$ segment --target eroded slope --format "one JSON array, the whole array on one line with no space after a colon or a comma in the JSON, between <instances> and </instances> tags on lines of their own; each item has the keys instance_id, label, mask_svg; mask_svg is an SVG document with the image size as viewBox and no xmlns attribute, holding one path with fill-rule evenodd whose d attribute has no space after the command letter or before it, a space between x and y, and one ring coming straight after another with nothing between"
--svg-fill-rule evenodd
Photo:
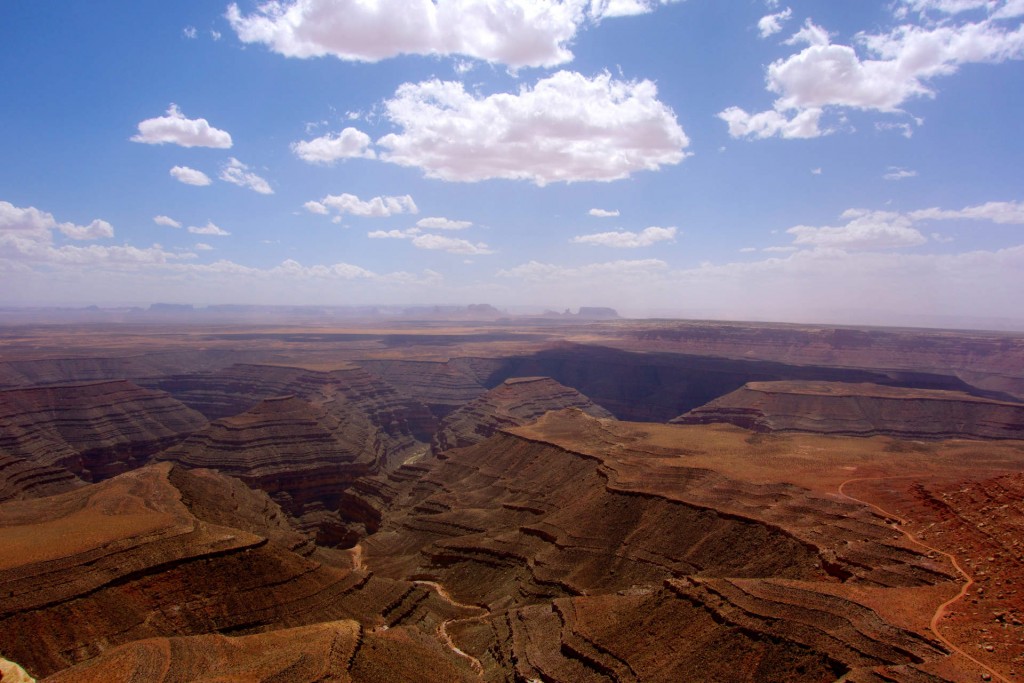
<instances>
[{"instance_id":1,"label":"eroded slope","mask_svg":"<svg viewBox=\"0 0 1024 683\"><path fill-rule=\"evenodd\" d=\"M6 596L0 605L0 651L35 676L44 676L99 655L113 646L139 640L214 633L245 634L352 618L368 628L387 626L432 633L440 619L458 617L461 611L437 597L430 589L410 583L377 578L370 573L326 564L319 550L290 528L279 508L262 493L252 491L241 482L207 470L187 471L165 463L138 469L98 484L49 498L10 502L0 506L0 593ZM457 659L438 643L433 651L453 661Z\"/></svg>"},{"instance_id":2,"label":"eroded slope","mask_svg":"<svg viewBox=\"0 0 1024 683\"><path fill-rule=\"evenodd\" d=\"M463 447L478 443L491 436L499 429L527 424L549 411L570 408L578 408L595 417L612 418L611 414L574 389L566 387L548 377L526 377L509 379L450 414L441 423L434 437L432 447L435 453L458 447Z\"/></svg>"},{"instance_id":3,"label":"eroded slope","mask_svg":"<svg viewBox=\"0 0 1024 683\"><path fill-rule=\"evenodd\" d=\"M61 467L88 481L98 481L143 464L154 454L180 441L206 424L205 418L164 392L142 388L123 379L91 383L0 391L0 452L28 460L39 465Z\"/></svg>"},{"instance_id":4,"label":"eroded slope","mask_svg":"<svg viewBox=\"0 0 1024 683\"><path fill-rule=\"evenodd\" d=\"M887 435L910 439L980 438L985 439L1019 439L1024 437L1024 405L981 398L959 392L889 387L866 383L808 382L780 381L776 382L754 382L672 420L676 424L704 424L725 422L761 432L798 431L859 436Z\"/></svg>"}]
</instances>

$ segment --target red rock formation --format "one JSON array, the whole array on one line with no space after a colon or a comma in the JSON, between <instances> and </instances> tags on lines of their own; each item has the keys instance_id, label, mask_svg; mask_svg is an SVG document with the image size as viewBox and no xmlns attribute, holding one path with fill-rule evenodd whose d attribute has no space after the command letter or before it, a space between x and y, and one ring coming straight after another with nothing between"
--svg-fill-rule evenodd
<instances>
[{"instance_id":1,"label":"red rock formation","mask_svg":"<svg viewBox=\"0 0 1024 683\"><path fill-rule=\"evenodd\" d=\"M424 673L429 671L431 680L471 681L473 677L455 666L437 643L412 630L401 627L384 631L364 629L358 622L348 620L329 622L240 637L229 637L215 634L142 640L123 645L93 659L48 677L46 683L109 683L113 680L167 683L174 681L216 680L225 683L312 683L322 681L411 682L424 680Z\"/></svg>"},{"instance_id":2,"label":"red rock formation","mask_svg":"<svg viewBox=\"0 0 1024 683\"><path fill-rule=\"evenodd\" d=\"M79 383L123 379L129 379L141 384L148 378L165 376L185 371L192 372L209 372L254 356L261 357L267 354L233 350L188 350L159 351L127 356L98 357L91 355L86 355L58 358L11 359L0 362L0 388L10 388L67 383ZM86 347L85 353L96 353Z\"/></svg>"},{"instance_id":3,"label":"red rock formation","mask_svg":"<svg viewBox=\"0 0 1024 683\"><path fill-rule=\"evenodd\" d=\"M953 581L952 569L908 545L881 519L865 509L788 484L756 484L685 466L685 455L632 449L628 427L607 431L608 423L574 410L550 413L531 426L504 431L477 445L449 451L445 460L416 464L419 474L397 484L400 492L381 531L362 542L367 562L378 574L429 579L443 584L458 601L484 606L488 613L450 622L445 632L495 680L832 680L850 672L850 680L870 680L876 666L904 671L893 680L935 680L917 666L946 654L939 643L891 624L855 597L862 589L929 590Z\"/></svg>"},{"instance_id":4,"label":"red rock formation","mask_svg":"<svg viewBox=\"0 0 1024 683\"><path fill-rule=\"evenodd\" d=\"M0 593L0 651L35 676L44 676L97 656L118 645L140 640L216 633L244 635L343 619L356 619L365 627L406 627L431 635L441 620L465 616L466 612L442 600L426 587L378 578L364 571L337 568L323 563L328 558L289 528L279 508L262 493L252 491L241 482L207 470L187 471L165 463L138 469L98 484L48 498L8 502L0 507ZM195 651L231 647L228 641L215 638ZM394 652L402 647L387 639L370 646ZM116 656L105 680L121 680ZM438 645L433 651L457 664L459 658ZM366 666L379 666L380 658L370 655ZM302 651L301 633L295 648Z\"/></svg>"},{"instance_id":5,"label":"red rock formation","mask_svg":"<svg viewBox=\"0 0 1024 683\"><path fill-rule=\"evenodd\" d=\"M399 360L364 360L359 362L360 366L378 376L407 395L425 404L437 418L442 418L449 413L480 395L486 391L484 374L500 365L500 361L489 361L485 359L457 359L446 362Z\"/></svg>"},{"instance_id":6,"label":"red rock formation","mask_svg":"<svg viewBox=\"0 0 1024 683\"><path fill-rule=\"evenodd\" d=\"M73 489L85 483L68 470L59 467L37 463L20 457L0 453L0 502L16 499L48 496Z\"/></svg>"},{"instance_id":7,"label":"red rock formation","mask_svg":"<svg viewBox=\"0 0 1024 683\"><path fill-rule=\"evenodd\" d=\"M318 403L329 401L348 404L365 415L378 428L391 438L429 440L435 426L434 420L424 405L399 393L390 385L379 378L357 367L327 372L312 371L300 368L270 365L238 364L214 373L178 375L160 380L155 385L212 419L239 414L256 406L261 400L292 395Z\"/></svg>"},{"instance_id":8,"label":"red rock formation","mask_svg":"<svg viewBox=\"0 0 1024 683\"><path fill-rule=\"evenodd\" d=\"M144 464L153 454L176 443L206 424L203 417L163 392L145 389L123 380L0 391L0 451L28 460L38 465L64 468L86 480L97 481Z\"/></svg>"},{"instance_id":9,"label":"red rock formation","mask_svg":"<svg viewBox=\"0 0 1024 683\"><path fill-rule=\"evenodd\" d=\"M982 438L1024 439L1024 405L979 398L958 392L900 388L866 384L785 381L781 382L751 382L742 388L672 420L679 424L703 424L726 422L757 431L797 431L860 436L885 435L911 439Z\"/></svg>"},{"instance_id":10,"label":"red rock formation","mask_svg":"<svg viewBox=\"0 0 1024 683\"><path fill-rule=\"evenodd\" d=\"M500 429L527 424L551 410L578 408L595 417L612 418L611 414L577 391L546 377L511 378L450 414L442 421L433 441L432 447L435 453L452 448L468 446L484 440Z\"/></svg>"},{"instance_id":11,"label":"red rock formation","mask_svg":"<svg viewBox=\"0 0 1024 683\"><path fill-rule=\"evenodd\" d=\"M816 495L789 484L750 484L675 462L658 464L614 443L603 443L601 422L574 410L550 413L532 427L499 434L475 446L451 452L407 486L383 532L363 542L377 569L396 576L424 574L437 577L470 603L499 603L511 597L513 604L535 597L589 594L596 590L613 591L687 574L739 577L785 577L832 581L861 581L890 586L927 585L951 579L947 569L901 544L899 535L879 520L849 504ZM552 426L573 440L526 437Z\"/></svg>"},{"instance_id":12,"label":"red rock formation","mask_svg":"<svg viewBox=\"0 0 1024 683\"><path fill-rule=\"evenodd\" d=\"M863 328L761 323L699 322L672 321L659 324L642 324L627 334L643 348L668 352L734 358L768 360L794 364L936 373L954 376L978 388L1009 394L1024 400L1024 335L1010 333L881 328Z\"/></svg>"},{"instance_id":13,"label":"red rock formation","mask_svg":"<svg viewBox=\"0 0 1024 683\"><path fill-rule=\"evenodd\" d=\"M209 467L237 477L252 487L265 491L298 521L300 528L316 533L318 542L324 545L351 545L368 532L376 530L380 519L372 485L361 480L384 469L386 464L407 457L417 446L406 433L404 440L392 438L355 405L336 395L329 399L322 395L319 405L291 396L265 400L254 408L240 415L215 421L205 429L158 456L193 467Z\"/></svg>"},{"instance_id":14,"label":"red rock formation","mask_svg":"<svg viewBox=\"0 0 1024 683\"><path fill-rule=\"evenodd\" d=\"M915 666L943 654L936 644L885 622L869 609L852 601L815 591L812 584L795 585L778 581L725 579L667 579L662 585L640 586L610 594L557 599L548 604L523 607L453 624L450 629L458 643L489 670L499 670L518 680L635 681L833 681L853 672L871 675L876 667L902 667L903 674L876 680L938 681ZM871 680L852 675L849 680Z\"/></svg>"}]
</instances>

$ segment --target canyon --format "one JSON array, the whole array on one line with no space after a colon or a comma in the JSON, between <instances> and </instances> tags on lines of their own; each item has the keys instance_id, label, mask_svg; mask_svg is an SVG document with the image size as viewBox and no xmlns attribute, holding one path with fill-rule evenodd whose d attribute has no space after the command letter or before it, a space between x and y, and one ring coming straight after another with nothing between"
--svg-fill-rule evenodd
<instances>
[{"instance_id":1,"label":"canyon","mask_svg":"<svg viewBox=\"0 0 1024 683\"><path fill-rule=\"evenodd\" d=\"M148 322L5 326L0 356L0 651L2 674L51 681L905 681L1022 680L1024 666L1024 334L621 319L524 319L380 321L287 325Z\"/></svg>"}]
</instances>

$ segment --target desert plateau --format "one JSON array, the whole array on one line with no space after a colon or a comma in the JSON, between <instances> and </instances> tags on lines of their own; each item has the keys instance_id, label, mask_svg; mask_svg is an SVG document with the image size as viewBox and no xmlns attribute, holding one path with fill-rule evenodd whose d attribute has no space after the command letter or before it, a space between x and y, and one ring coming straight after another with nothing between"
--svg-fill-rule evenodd
<instances>
[{"instance_id":1,"label":"desert plateau","mask_svg":"<svg viewBox=\"0 0 1024 683\"><path fill-rule=\"evenodd\" d=\"M214 0L0 3L0 683L1024 683L1024 0Z\"/></svg>"},{"instance_id":2,"label":"desert plateau","mask_svg":"<svg viewBox=\"0 0 1024 683\"><path fill-rule=\"evenodd\" d=\"M552 318L332 320L259 324L137 318L60 324L28 321L2 326L0 373L0 680L79 681L821 681L869 683L1024 680L1024 334L696 321Z\"/></svg>"}]
</instances>

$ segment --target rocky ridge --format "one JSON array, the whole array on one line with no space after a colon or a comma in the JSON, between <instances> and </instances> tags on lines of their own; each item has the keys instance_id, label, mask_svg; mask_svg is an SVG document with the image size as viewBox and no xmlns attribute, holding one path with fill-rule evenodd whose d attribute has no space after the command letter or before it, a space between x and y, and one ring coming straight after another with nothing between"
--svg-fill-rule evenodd
<instances>
[{"instance_id":1,"label":"rocky ridge","mask_svg":"<svg viewBox=\"0 0 1024 683\"><path fill-rule=\"evenodd\" d=\"M104 482L48 498L9 502L0 507L0 542L6 550L0 561L0 593L7 596L0 606L0 651L37 677L46 676L132 641L210 634L245 635L347 619L358 620L361 630L385 626L410 630L412 638L434 652L433 658L459 662L439 644L414 634L431 633L441 619L460 617L460 610L438 598L432 591L408 582L381 579L366 571L324 562L330 558L290 528L276 504L232 478L206 470L188 471L163 462L126 473ZM171 649L187 661L187 652ZM187 651L192 641L179 641Z\"/></svg>"},{"instance_id":2,"label":"rocky ridge","mask_svg":"<svg viewBox=\"0 0 1024 683\"><path fill-rule=\"evenodd\" d=\"M240 415L215 420L208 427L160 454L158 459L174 461L190 467L210 467L240 479L251 487L265 491L294 518L301 530L314 533L320 545L350 545L379 526L381 502L377 494L379 488L370 477L422 449L401 426L387 433L356 405L345 400L343 392L333 392L330 385L324 389L317 404L292 395L268 399Z\"/></svg>"},{"instance_id":3,"label":"rocky ridge","mask_svg":"<svg viewBox=\"0 0 1024 683\"><path fill-rule=\"evenodd\" d=\"M885 435L911 439L980 438L987 439L1024 439L1024 405L981 398L959 392L889 387L866 383L806 382L780 381L776 382L754 382L672 420L675 424L704 424L724 422L761 432L798 431L857 436Z\"/></svg>"},{"instance_id":4,"label":"rocky ridge","mask_svg":"<svg viewBox=\"0 0 1024 683\"><path fill-rule=\"evenodd\" d=\"M552 410L577 408L597 418L612 418L611 413L597 405L584 395L547 377L508 378L500 385L479 396L443 419L433 439L432 449L436 454L453 448L469 446L487 439L500 429L527 424Z\"/></svg>"},{"instance_id":5,"label":"rocky ridge","mask_svg":"<svg viewBox=\"0 0 1024 683\"><path fill-rule=\"evenodd\" d=\"M143 388L123 379L82 384L51 386L0 391L0 452L29 461L37 466L62 468L87 481L98 481L144 464L154 454L180 441L206 424L205 418L165 393Z\"/></svg>"}]
</instances>

